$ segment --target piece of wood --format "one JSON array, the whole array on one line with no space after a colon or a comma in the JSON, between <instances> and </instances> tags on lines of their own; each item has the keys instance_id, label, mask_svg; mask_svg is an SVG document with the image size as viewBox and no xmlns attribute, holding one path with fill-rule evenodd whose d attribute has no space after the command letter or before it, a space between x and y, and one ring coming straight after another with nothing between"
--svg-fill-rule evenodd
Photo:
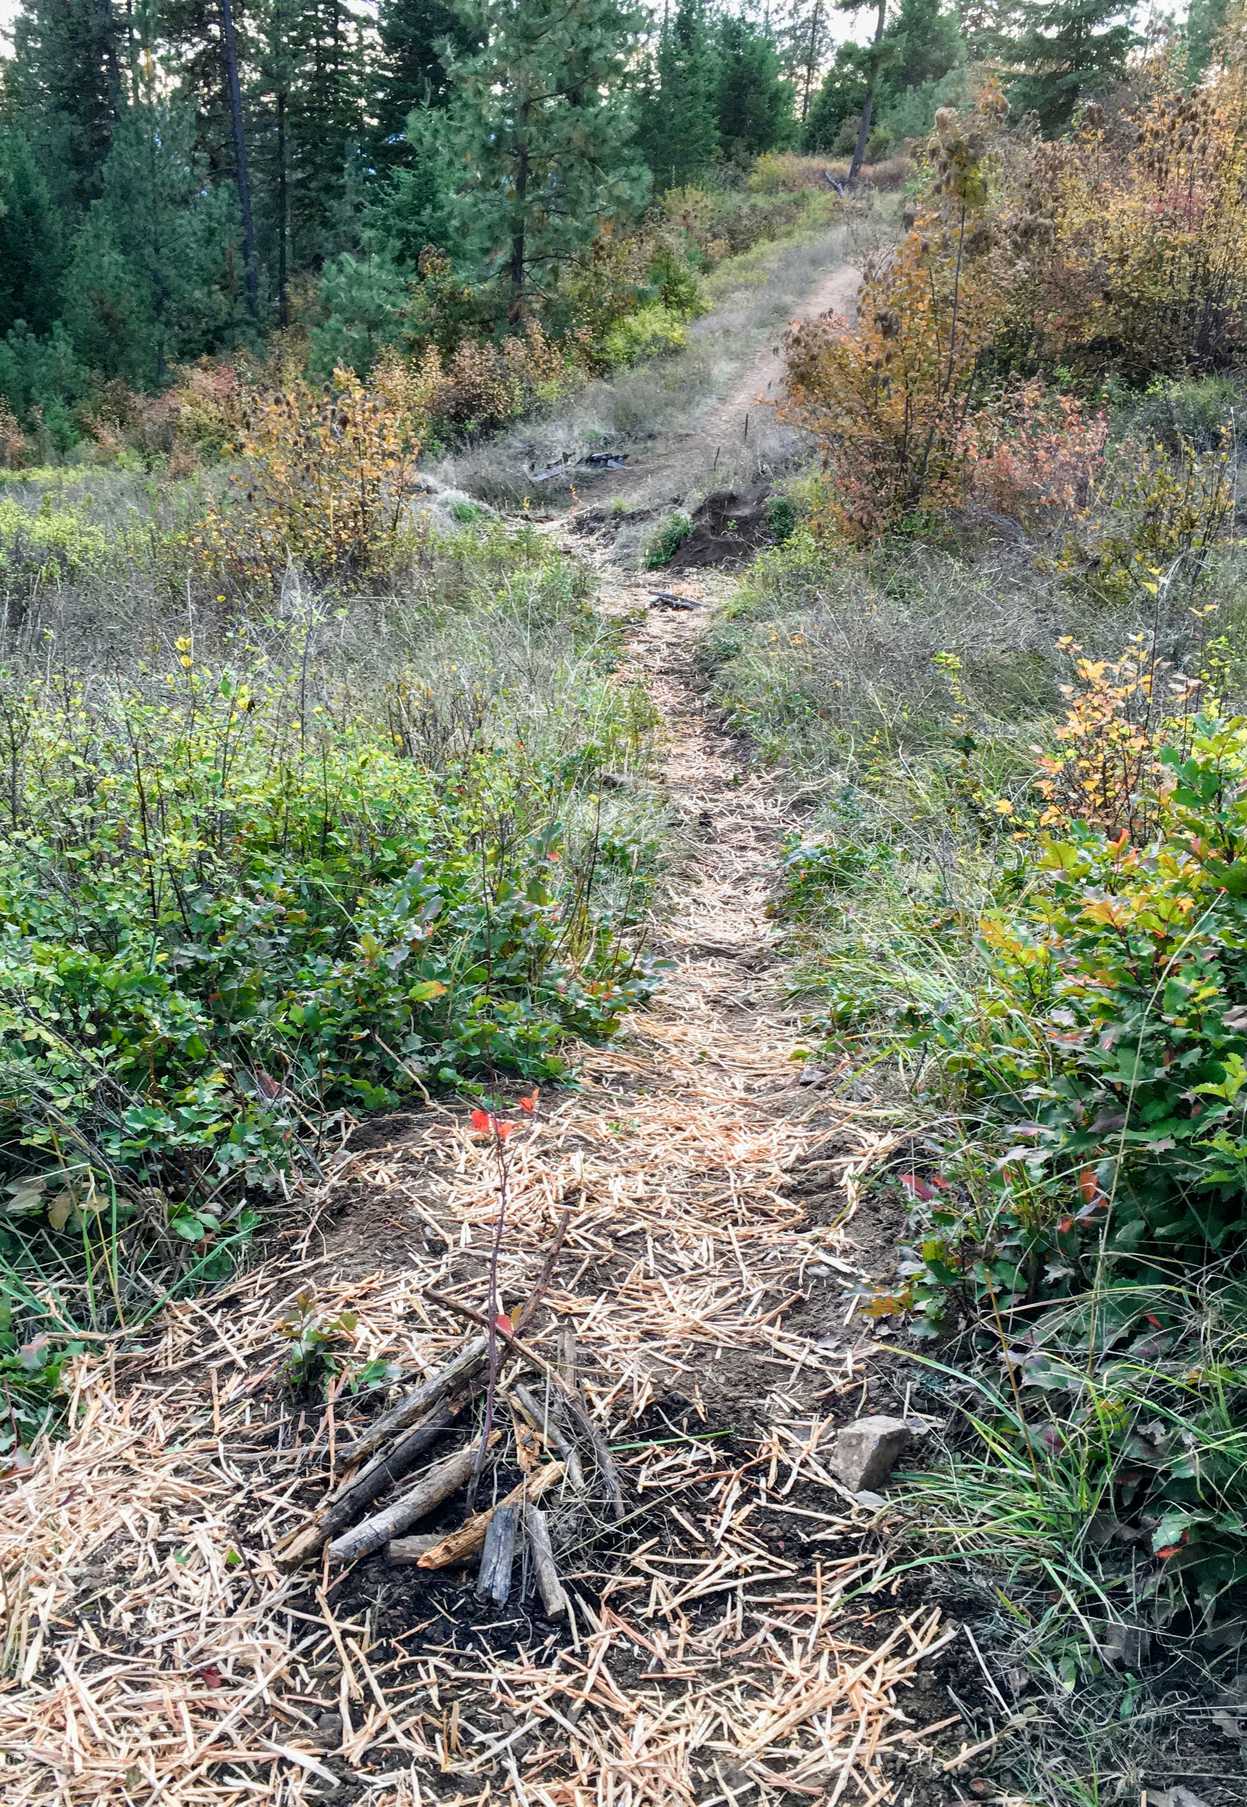
<instances>
[{"instance_id":1,"label":"piece of wood","mask_svg":"<svg viewBox=\"0 0 1247 1807\"><path fill-rule=\"evenodd\" d=\"M394 1436L433 1414L450 1397L465 1391L476 1379L488 1360L490 1341L488 1334L473 1339L445 1364L370 1425L366 1426L342 1454L343 1463L351 1468L383 1448ZM571 1215L571 1206L564 1209L535 1284L514 1320L518 1328L523 1328L536 1312L562 1249Z\"/></svg>"},{"instance_id":2,"label":"piece of wood","mask_svg":"<svg viewBox=\"0 0 1247 1807\"><path fill-rule=\"evenodd\" d=\"M545 1376L558 1391L575 1422L588 1438L607 1493L612 1516L618 1521L624 1514L622 1492L616 1467L602 1432L593 1421L578 1394L568 1387L554 1367L515 1334L498 1325L495 1334L529 1365ZM477 1324L485 1322L481 1313L432 1289L427 1289L425 1296Z\"/></svg>"},{"instance_id":3,"label":"piece of wood","mask_svg":"<svg viewBox=\"0 0 1247 1807\"><path fill-rule=\"evenodd\" d=\"M488 1337L483 1335L475 1338L458 1351L456 1355L379 1418L365 1428L341 1456L345 1465L354 1466L381 1448L396 1434L405 1430L443 1404L451 1394L457 1392L484 1367L488 1353Z\"/></svg>"},{"instance_id":4,"label":"piece of wood","mask_svg":"<svg viewBox=\"0 0 1247 1807\"><path fill-rule=\"evenodd\" d=\"M370 1554L424 1516L466 1483L476 1461L477 1445L476 1440L423 1471L414 1483L385 1508L339 1536L329 1546L329 1556L336 1561L344 1561Z\"/></svg>"},{"instance_id":5,"label":"piece of wood","mask_svg":"<svg viewBox=\"0 0 1247 1807\"><path fill-rule=\"evenodd\" d=\"M379 1452L359 1473L343 1481L304 1526L283 1547L278 1556L284 1566L296 1566L309 1558L345 1527L392 1482L406 1474L452 1427L465 1401L463 1394L402 1435L397 1442Z\"/></svg>"},{"instance_id":6,"label":"piece of wood","mask_svg":"<svg viewBox=\"0 0 1247 1807\"><path fill-rule=\"evenodd\" d=\"M532 1559L535 1578L547 1618L562 1618L568 1614L568 1600L559 1576L553 1552L547 1513L529 1502L524 1508L524 1526Z\"/></svg>"},{"instance_id":7,"label":"piece of wood","mask_svg":"<svg viewBox=\"0 0 1247 1807\"><path fill-rule=\"evenodd\" d=\"M569 1482L578 1492L583 1486L583 1477L578 1450L551 1413L520 1383L513 1387L511 1396L514 1403L537 1435L553 1453L564 1461Z\"/></svg>"},{"instance_id":8,"label":"piece of wood","mask_svg":"<svg viewBox=\"0 0 1247 1807\"><path fill-rule=\"evenodd\" d=\"M433 1548L441 1539L437 1533L426 1533L392 1539L386 1546L386 1561L399 1566L414 1565L427 1550Z\"/></svg>"},{"instance_id":9,"label":"piece of wood","mask_svg":"<svg viewBox=\"0 0 1247 1807\"><path fill-rule=\"evenodd\" d=\"M500 1505L493 1510L484 1536L476 1588L477 1598L490 1599L502 1607L510 1596L519 1510L516 1506Z\"/></svg>"},{"instance_id":10,"label":"piece of wood","mask_svg":"<svg viewBox=\"0 0 1247 1807\"><path fill-rule=\"evenodd\" d=\"M417 1566L426 1569L437 1569L462 1561L475 1554L483 1545L490 1519L500 1506L514 1506L537 1499L564 1476L564 1464L557 1462L548 1465L535 1475L525 1479L493 1506L474 1515L458 1531L451 1533L432 1549L419 1558Z\"/></svg>"}]
</instances>

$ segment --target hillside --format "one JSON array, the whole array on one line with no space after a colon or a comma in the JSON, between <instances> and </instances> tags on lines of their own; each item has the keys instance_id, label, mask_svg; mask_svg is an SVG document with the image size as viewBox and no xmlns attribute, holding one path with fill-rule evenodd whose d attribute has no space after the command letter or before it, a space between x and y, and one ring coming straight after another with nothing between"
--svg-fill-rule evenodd
<instances>
[{"instance_id":1,"label":"hillside","mask_svg":"<svg viewBox=\"0 0 1247 1807\"><path fill-rule=\"evenodd\" d=\"M21 0L0 78L0 1789L6 1802L734 1807L1235 1807L1247 1798L1247 1298L1245 1201L1247 701L1240 462L1247 341L1247 26L1232 4L1143 28L1095 0L1048 0L989 18L927 0L879 0L854 29L804 0L758 14L684 0L653 15L607 0L197 12Z\"/></svg>"}]
</instances>

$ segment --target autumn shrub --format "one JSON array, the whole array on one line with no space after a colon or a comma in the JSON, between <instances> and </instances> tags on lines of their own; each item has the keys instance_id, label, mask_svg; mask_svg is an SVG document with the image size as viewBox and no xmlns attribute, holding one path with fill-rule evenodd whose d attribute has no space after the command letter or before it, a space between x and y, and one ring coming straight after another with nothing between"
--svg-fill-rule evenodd
<instances>
[{"instance_id":1,"label":"autumn shrub","mask_svg":"<svg viewBox=\"0 0 1247 1807\"><path fill-rule=\"evenodd\" d=\"M237 467L232 469L221 503L208 511L189 534L189 547L209 578L245 586L257 580L270 583L293 562L326 575L348 576L386 567L396 555L420 449L421 422L414 414L403 368L383 364L367 386L352 372L339 370L332 383L320 389L299 378L290 378L283 389L253 391L243 403Z\"/></svg>"},{"instance_id":2,"label":"autumn shrub","mask_svg":"<svg viewBox=\"0 0 1247 1807\"><path fill-rule=\"evenodd\" d=\"M964 496L969 456L967 427L982 390L983 364L1003 317L1004 295L990 268L991 235L983 219L988 199L985 126L946 111L940 116L934 154L935 175L926 206L899 247L868 265L856 322L834 316L797 324L786 341L788 396L782 414L815 436L833 477L828 503L837 527L852 538L867 539L919 508L948 506Z\"/></svg>"},{"instance_id":3,"label":"autumn shrub","mask_svg":"<svg viewBox=\"0 0 1247 1807\"><path fill-rule=\"evenodd\" d=\"M1106 411L1088 407L1077 395L1052 391L1034 377L969 415L960 444L967 464L967 497L1015 520L1029 521L1086 511L1100 479L1108 429Z\"/></svg>"},{"instance_id":4,"label":"autumn shrub","mask_svg":"<svg viewBox=\"0 0 1247 1807\"><path fill-rule=\"evenodd\" d=\"M11 409L0 400L0 468L15 469L31 461L33 448L29 437L24 433Z\"/></svg>"}]
</instances>

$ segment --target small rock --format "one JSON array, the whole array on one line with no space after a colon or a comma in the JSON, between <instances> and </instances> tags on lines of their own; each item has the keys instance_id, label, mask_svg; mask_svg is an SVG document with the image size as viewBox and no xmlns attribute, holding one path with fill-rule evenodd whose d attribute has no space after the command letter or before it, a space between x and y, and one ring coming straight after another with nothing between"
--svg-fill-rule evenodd
<instances>
[{"instance_id":1,"label":"small rock","mask_svg":"<svg viewBox=\"0 0 1247 1807\"><path fill-rule=\"evenodd\" d=\"M325 1711L315 1715L316 1734L317 1742L330 1749L335 1749L341 1745L344 1727L340 1713L332 1711Z\"/></svg>"},{"instance_id":2,"label":"small rock","mask_svg":"<svg viewBox=\"0 0 1247 1807\"><path fill-rule=\"evenodd\" d=\"M859 1419L838 1432L831 1467L850 1492L877 1491L884 1485L911 1438L912 1428L906 1420L884 1415L875 1415Z\"/></svg>"}]
</instances>

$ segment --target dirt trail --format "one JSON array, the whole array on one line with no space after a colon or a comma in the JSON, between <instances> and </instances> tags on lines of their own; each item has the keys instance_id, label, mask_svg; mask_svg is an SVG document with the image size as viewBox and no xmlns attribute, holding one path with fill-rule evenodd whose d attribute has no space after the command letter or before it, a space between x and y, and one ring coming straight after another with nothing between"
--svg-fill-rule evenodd
<instances>
[{"instance_id":1,"label":"dirt trail","mask_svg":"<svg viewBox=\"0 0 1247 1807\"><path fill-rule=\"evenodd\" d=\"M783 396L783 368L782 339L768 348L743 375L701 430L706 441L711 446L729 445L743 438L746 422L759 406L774 404ZM851 316L861 279L859 270L853 264L840 264L830 270L792 314L792 322L815 319L827 312Z\"/></svg>"},{"instance_id":2,"label":"dirt trail","mask_svg":"<svg viewBox=\"0 0 1247 1807\"><path fill-rule=\"evenodd\" d=\"M783 1807L810 1801L866 1807L929 1807L950 1798L935 1755L961 1732L938 1679L961 1642L938 1606L853 1597L880 1568L867 1510L845 1493L828 1467L830 1434L881 1398L858 1305L870 1275L851 1220L856 1172L890 1137L886 1122L802 1084L768 899L787 816L767 777L742 765L695 683L694 646L719 577L677 579L690 611L650 607L656 585L590 544L606 607L632 624L621 680L644 682L663 720L663 781L683 821L685 891L664 936L667 982L616 1045L585 1054L581 1089L552 1100L515 1140L500 1289L507 1304L526 1295L565 1204L572 1216L546 1319L573 1328L583 1395L612 1438L628 1504L623 1526L590 1523L568 1504L560 1556L576 1602L571 1628L555 1630L524 1606L482 1608L469 1573L427 1577L373 1558L346 1570L283 1574L272 1554L334 1473L338 1413L293 1415L273 1380L289 1348L275 1326L301 1288L314 1288L319 1313L358 1312L357 1352L427 1371L462 1335L427 1289L476 1302L499 1208L490 1153L468 1134L463 1110L438 1107L382 1129L341 1163L303 1245L209 1300L170 1309L160 1346L129 1362L83 1370L76 1427L25 1482L0 1558L12 1685L0 1689L0 1796L17 1807L229 1807L367 1802L382 1807ZM745 377L727 415L774 377L769 363ZM846 294L841 270L810 301Z\"/></svg>"}]
</instances>

